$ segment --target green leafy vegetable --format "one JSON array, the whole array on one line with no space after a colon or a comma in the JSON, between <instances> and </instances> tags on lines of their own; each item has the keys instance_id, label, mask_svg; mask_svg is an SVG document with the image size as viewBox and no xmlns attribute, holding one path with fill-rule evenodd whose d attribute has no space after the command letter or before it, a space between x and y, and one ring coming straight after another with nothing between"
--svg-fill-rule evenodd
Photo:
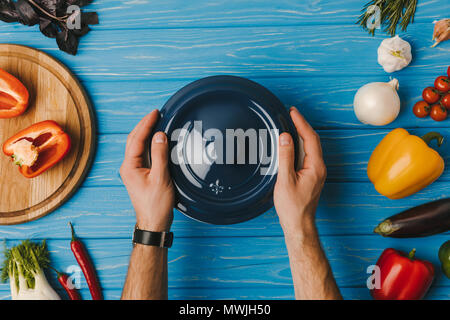
<instances>
[{"instance_id":1,"label":"green leafy vegetable","mask_svg":"<svg viewBox=\"0 0 450 320\"><path fill-rule=\"evenodd\" d=\"M32 299L55 300L60 298L47 282L43 270L49 266L49 253L45 241L41 243L36 243L29 240L25 240L20 244L9 249L5 245L4 258L0 276L2 282L10 281L11 293L12 299Z\"/></svg>"}]
</instances>

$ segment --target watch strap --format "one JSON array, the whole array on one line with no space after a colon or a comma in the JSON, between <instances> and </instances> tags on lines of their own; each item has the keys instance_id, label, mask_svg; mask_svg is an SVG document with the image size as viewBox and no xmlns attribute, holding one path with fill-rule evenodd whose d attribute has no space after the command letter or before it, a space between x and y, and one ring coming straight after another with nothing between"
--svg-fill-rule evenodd
<instances>
[{"instance_id":1,"label":"watch strap","mask_svg":"<svg viewBox=\"0 0 450 320\"><path fill-rule=\"evenodd\" d=\"M144 230L139 229L135 227L133 238L133 243L136 244L136 243L150 246L154 246L162 248L171 248L173 241L173 232L155 232Z\"/></svg>"}]
</instances>

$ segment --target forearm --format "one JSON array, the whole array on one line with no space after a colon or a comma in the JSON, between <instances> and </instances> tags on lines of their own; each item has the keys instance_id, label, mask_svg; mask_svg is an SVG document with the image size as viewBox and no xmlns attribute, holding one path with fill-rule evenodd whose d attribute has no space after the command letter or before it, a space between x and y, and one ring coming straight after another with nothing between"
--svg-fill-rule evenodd
<instances>
[{"instance_id":1,"label":"forearm","mask_svg":"<svg viewBox=\"0 0 450 320\"><path fill-rule=\"evenodd\" d=\"M129 300L167 299L167 288L168 284L167 265L167 249L156 247L137 244L134 248L131 255L128 272L122 295L122 299Z\"/></svg>"},{"instance_id":2,"label":"forearm","mask_svg":"<svg viewBox=\"0 0 450 320\"><path fill-rule=\"evenodd\" d=\"M289 257L296 299L308 299L321 300L342 299L341 295L337 286L327 259L321 246L316 227L314 221L309 220L304 223L300 229L293 232L286 233L285 239Z\"/></svg>"}]
</instances>

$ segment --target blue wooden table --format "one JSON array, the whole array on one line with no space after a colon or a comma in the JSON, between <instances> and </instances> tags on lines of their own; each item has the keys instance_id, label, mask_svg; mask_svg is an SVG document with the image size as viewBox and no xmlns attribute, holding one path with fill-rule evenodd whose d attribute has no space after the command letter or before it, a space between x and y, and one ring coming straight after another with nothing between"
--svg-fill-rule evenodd
<instances>
[{"instance_id":1,"label":"blue wooden table","mask_svg":"<svg viewBox=\"0 0 450 320\"><path fill-rule=\"evenodd\" d=\"M96 0L87 8L99 12L101 23L81 41L79 53L75 58L57 50L54 40L44 38L36 29L14 24L0 23L0 42L17 43L44 50L62 61L80 78L92 98L98 122L98 148L92 169L79 191L61 208L42 219L22 225L0 227L0 235L10 246L23 238L47 239L53 265L62 270L76 263L70 251L68 221L72 221L94 259L107 300L120 298L131 248L131 233L135 222L133 210L118 173L123 157L126 136L143 116L154 108L160 108L173 93L194 79L217 74L232 74L250 78L268 87L288 106L296 105L320 134L329 173L317 215L317 222L323 245L342 293L348 299L371 298L366 287L366 268L375 262L384 248L393 247L407 251L415 246L418 257L432 261L439 271L437 249L449 237L449 233L421 239L388 239L372 234L373 227L385 218L404 209L432 200L450 196L450 144L445 144L440 151L448 165L442 177L428 188L406 199L392 201L377 194L366 175L366 166L371 152L386 133L394 127L403 127L418 135L437 129L450 140L450 120L440 123L415 118L410 110L425 86L432 85L435 77L444 73L450 62L450 42L431 48L432 22L450 11L450 4L447 0L433 1L419 0L415 21L402 36L412 44L414 60L409 67L392 75L399 79L402 110L398 119L389 126L378 128L361 125L354 116L352 102L357 88L371 81L388 81L389 77L377 63L376 49L386 34L379 32L373 38L354 23L366 0L329 1L201 0L184 1L166 0L140 1ZM193 221L176 212L173 227L176 238L169 254L169 297L173 299L261 299L294 298L286 248L276 214L273 209L258 218L238 225L212 226ZM430 299L450 299L450 281L438 271L434 284L428 295ZM9 299L9 284L0 286L0 297ZM91 298L83 280L81 293L85 299Z\"/></svg>"}]
</instances>

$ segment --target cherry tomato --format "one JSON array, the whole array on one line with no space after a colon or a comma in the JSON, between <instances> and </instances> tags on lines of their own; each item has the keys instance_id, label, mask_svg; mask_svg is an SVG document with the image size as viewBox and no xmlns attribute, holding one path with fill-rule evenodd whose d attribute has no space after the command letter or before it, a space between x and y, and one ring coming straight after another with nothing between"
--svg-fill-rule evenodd
<instances>
[{"instance_id":1,"label":"cherry tomato","mask_svg":"<svg viewBox=\"0 0 450 320\"><path fill-rule=\"evenodd\" d=\"M443 106L439 104L436 104L431 107L431 111L430 115L433 120L438 121L442 121L446 119L447 117L447 109L443 107Z\"/></svg>"},{"instance_id":2,"label":"cherry tomato","mask_svg":"<svg viewBox=\"0 0 450 320\"><path fill-rule=\"evenodd\" d=\"M445 76L440 76L438 77L437 77L434 83L435 88L441 92L447 93L450 89L450 79Z\"/></svg>"},{"instance_id":3,"label":"cherry tomato","mask_svg":"<svg viewBox=\"0 0 450 320\"><path fill-rule=\"evenodd\" d=\"M422 100L423 101L419 101L414 105L413 110L414 115L419 118L423 118L429 115L431 109L428 103Z\"/></svg>"},{"instance_id":4,"label":"cherry tomato","mask_svg":"<svg viewBox=\"0 0 450 320\"><path fill-rule=\"evenodd\" d=\"M436 89L432 87L428 87L424 89L422 95L423 99L430 104L432 104L438 101L440 97L440 96Z\"/></svg>"},{"instance_id":5,"label":"cherry tomato","mask_svg":"<svg viewBox=\"0 0 450 320\"><path fill-rule=\"evenodd\" d=\"M441 104L448 109L450 109L450 93L447 93L447 94L443 96L441 100Z\"/></svg>"}]
</instances>

